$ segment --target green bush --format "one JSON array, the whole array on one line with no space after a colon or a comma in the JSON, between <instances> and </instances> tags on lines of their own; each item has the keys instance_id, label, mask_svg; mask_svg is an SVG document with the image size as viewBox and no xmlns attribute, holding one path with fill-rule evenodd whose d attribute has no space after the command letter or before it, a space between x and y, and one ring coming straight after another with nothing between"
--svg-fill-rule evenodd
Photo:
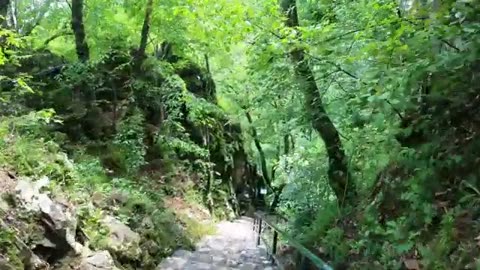
<instances>
[{"instance_id":1,"label":"green bush","mask_svg":"<svg viewBox=\"0 0 480 270\"><path fill-rule=\"evenodd\" d=\"M135 109L130 116L123 120L119 124L117 133L113 141L114 150L113 148L114 155L120 162L122 167L126 168L127 173L136 173L140 167L145 164L146 146L144 142L145 138L144 123L144 118L143 114L139 109Z\"/></svg>"},{"instance_id":2,"label":"green bush","mask_svg":"<svg viewBox=\"0 0 480 270\"><path fill-rule=\"evenodd\" d=\"M23 269L24 265L21 258L22 255L21 252L17 246L16 233L14 230L6 228L0 225L0 260L6 260L10 266L14 269ZM0 213L0 216L2 216L2 213Z\"/></svg>"}]
</instances>

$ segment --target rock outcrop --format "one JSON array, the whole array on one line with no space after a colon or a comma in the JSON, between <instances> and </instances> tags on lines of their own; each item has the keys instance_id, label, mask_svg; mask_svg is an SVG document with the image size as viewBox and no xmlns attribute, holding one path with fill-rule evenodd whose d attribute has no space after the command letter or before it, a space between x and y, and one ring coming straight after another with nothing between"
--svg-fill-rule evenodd
<instances>
[{"instance_id":1,"label":"rock outcrop","mask_svg":"<svg viewBox=\"0 0 480 270\"><path fill-rule=\"evenodd\" d=\"M102 221L102 224L107 228L109 232L107 237L107 241L108 249L115 253L120 254L124 257L128 259L134 259L138 258L141 253L140 246L140 235L132 230L113 216L105 216Z\"/></svg>"},{"instance_id":2,"label":"rock outcrop","mask_svg":"<svg viewBox=\"0 0 480 270\"><path fill-rule=\"evenodd\" d=\"M28 178L17 178L13 174L0 170L0 232L5 232L0 234L0 270L21 269L36 270L49 269L72 270L118 270L114 259L109 252L114 252L116 256L129 259L137 259L141 253L139 246L141 236L113 216L105 215L101 222L108 230L105 241L107 250L92 251L82 233L76 207L68 201L57 199L45 190L49 183L49 179L45 177L35 181Z\"/></svg>"},{"instance_id":3,"label":"rock outcrop","mask_svg":"<svg viewBox=\"0 0 480 270\"><path fill-rule=\"evenodd\" d=\"M78 255L82 249L82 245L75 240L75 234L77 226L77 221L75 208L71 205L52 200L47 194L40 191L43 187L48 186L49 180L45 177L35 182L28 179L19 179L15 189L19 205L27 211L31 211L37 216L39 216L42 224L45 229L46 236L40 244L47 243L44 247L54 249L62 248L65 252L72 251Z\"/></svg>"},{"instance_id":4,"label":"rock outcrop","mask_svg":"<svg viewBox=\"0 0 480 270\"><path fill-rule=\"evenodd\" d=\"M80 265L79 270L115 270L119 269L115 266L114 261L112 257L108 251L97 251L99 252L94 252L82 258L79 265Z\"/></svg>"}]
</instances>

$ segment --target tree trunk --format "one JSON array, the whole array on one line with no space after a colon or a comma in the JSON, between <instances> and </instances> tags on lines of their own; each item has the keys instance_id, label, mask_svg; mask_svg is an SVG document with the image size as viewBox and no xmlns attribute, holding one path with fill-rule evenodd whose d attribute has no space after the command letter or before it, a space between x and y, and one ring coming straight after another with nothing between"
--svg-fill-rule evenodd
<instances>
[{"instance_id":1,"label":"tree trunk","mask_svg":"<svg viewBox=\"0 0 480 270\"><path fill-rule=\"evenodd\" d=\"M83 20L83 0L72 0L72 15L71 26L75 37L76 49L77 54L78 58L81 62L87 62L89 59L89 48L87 43L86 38Z\"/></svg>"},{"instance_id":2,"label":"tree trunk","mask_svg":"<svg viewBox=\"0 0 480 270\"><path fill-rule=\"evenodd\" d=\"M19 0L13 0L15 1L10 1L10 7L9 16L7 16L7 20L8 18L9 20L8 24L11 29L15 29L18 33L19 32L17 19L18 15L17 2Z\"/></svg>"},{"instance_id":3,"label":"tree trunk","mask_svg":"<svg viewBox=\"0 0 480 270\"><path fill-rule=\"evenodd\" d=\"M286 185L286 183L282 183L276 190L275 188L274 197L270 206L270 211L274 213L280 201L280 197ZM284 155L287 156L290 152L290 143L291 143L289 134L285 134L283 139L284 149ZM289 166L287 162L285 160L285 165L284 170L287 171ZM293 141L293 136L292 139Z\"/></svg>"},{"instance_id":4,"label":"tree trunk","mask_svg":"<svg viewBox=\"0 0 480 270\"><path fill-rule=\"evenodd\" d=\"M0 0L0 27L1 27L5 28L7 24L7 17L10 4L10 0Z\"/></svg>"},{"instance_id":5,"label":"tree trunk","mask_svg":"<svg viewBox=\"0 0 480 270\"><path fill-rule=\"evenodd\" d=\"M205 192L204 197L205 195L205 202L210 213L213 214L213 206L212 189L214 178L214 170L212 166L208 166L207 171L207 180Z\"/></svg>"},{"instance_id":6,"label":"tree trunk","mask_svg":"<svg viewBox=\"0 0 480 270\"><path fill-rule=\"evenodd\" d=\"M357 196L355 185L348 170L347 160L338 131L327 114L322 101L321 96L312 71L306 58L304 49L300 48L295 48L290 53L291 60L295 66L295 73L303 91L306 105L306 109L311 119L313 128L317 131L324 142L327 151L329 162L329 166L328 173L329 183L337 198L342 203L353 204ZM296 2L295 0L283 0L281 6L287 17L286 26L294 28L299 26Z\"/></svg>"},{"instance_id":7,"label":"tree trunk","mask_svg":"<svg viewBox=\"0 0 480 270\"><path fill-rule=\"evenodd\" d=\"M274 194L274 197L270 206L269 211L273 213L276 209L277 208L279 203L280 203L280 198L284 188L287 185L285 184L281 184L276 190Z\"/></svg>"},{"instance_id":8,"label":"tree trunk","mask_svg":"<svg viewBox=\"0 0 480 270\"><path fill-rule=\"evenodd\" d=\"M229 201L235 215L238 216L240 215L240 207L236 194L232 179L231 178L228 182L229 193L230 197Z\"/></svg>"},{"instance_id":9,"label":"tree trunk","mask_svg":"<svg viewBox=\"0 0 480 270\"><path fill-rule=\"evenodd\" d=\"M266 186L273 191L273 189L271 185L271 181L268 170L265 153L264 152L259 139L255 128L253 125L253 121L251 116L249 112L245 110L245 114L248 121L250 125L251 132L254 142L255 145L259 153L261 166L262 176Z\"/></svg>"},{"instance_id":10,"label":"tree trunk","mask_svg":"<svg viewBox=\"0 0 480 270\"><path fill-rule=\"evenodd\" d=\"M134 69L138 72L140 71L141 63L142 65L144 59L148 40L148 36L150 28L151 19L151 15L153 10L153 0L148 0L147 3L145 16L141 33L141 38L140 45L136 53L136 55L134 61Z\"/></svg>"}]
</instances>

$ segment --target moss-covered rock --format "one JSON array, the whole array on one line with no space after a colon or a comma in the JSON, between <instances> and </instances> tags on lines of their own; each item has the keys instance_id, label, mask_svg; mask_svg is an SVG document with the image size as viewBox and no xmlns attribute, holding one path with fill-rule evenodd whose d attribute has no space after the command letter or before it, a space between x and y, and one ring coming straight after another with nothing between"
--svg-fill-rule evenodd
<instances>
[{"instance_id":1,"label":"moss-covered rock","mask_svg":"<svg viewBox=\"0 0 480 270\"><path fill-rule=\"evenodd\" d=\"M113 216L105 216L101 222L108 230L106 241L107 249L116 255L125 259L132 260L137 260L141 254L140 243L140 235L132 230L131 228L121 222Z\"/></svg>"}]
</instances>

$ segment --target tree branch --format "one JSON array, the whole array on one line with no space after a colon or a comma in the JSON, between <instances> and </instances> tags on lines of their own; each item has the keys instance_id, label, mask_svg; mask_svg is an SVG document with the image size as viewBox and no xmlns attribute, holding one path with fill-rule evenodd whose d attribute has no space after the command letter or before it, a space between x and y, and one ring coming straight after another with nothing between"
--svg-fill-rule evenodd
<instances>
[{"instance_id":1,"label":"tree branch","mask_svg":"<svg viewBox=\"0 0 480 270\"><path fill-rule=\"evenodd\" d=\"M340 65L332 61L324 59L311 55L313 54L307 53L305 54L309 56L309 58L319 61L327 63L333 66L337 69L337 71L341 72L356 80L362 81L357 77L357 76L341 67Z\"/></svg>"},{"instance_id":2,"label":"tree branch","mask_svg":"<svg viewBox=\"0 0 480 270\"><path fill-rule=\"evenodd\" d=\"M48 45L49 43L56 39L60 37L66 36L73 35L73 34L74 33L69 30L65 30L55 34L46 40L45 41L43 45L43 47L49 46Z\"/></svg>"},{"instance_id":3,"label":"tree branch","mask_svg":"<svg viewBox=\"0 0 480 270\"><path fill-rule=\"evenodd\" d=\"M440 38L440 42L441 41L449 47L457 51L458 52L462 51L457 47L452 44L446 40L442 38Z\"/></svg>"},{"instance_id":4,"label":"tree branch","mask_svg":"<svg viewBox=\"0 0 480 270\"><path fill-rule=\"evenodd\" d=\"M310 54L306 54L308 55L313 59L317 60L318 61L323 61L327 63L336 67L338 72L339 71L342 72L352 78L364 85L368 85L368 84L359 78L359 77L344 69L339 65L329 60L327 60L321 59ZM391 107L394 112L399 116L400 120L403 120L403 117L399 110L388 100L385 100ZM330 75L332 74L334 73L330 73ZM343 87L341 88L345 91L343 88ZM337 84L339 84L338 81Z\"/></svg>"},{"instance_id":5,"label":"tree branch","mask_svg":"<svg viewBox=\"0 0 480 270\"><path fill-rule=\"evenodd\" d=\"M368 28L360 28L362 29L357 29L346 32L342 34L336 35L338 36L331 37L321 41L315 43L315 44L319 44L336 40L342 38L351 34L353 34L364 30Z\"/></svg>"},{"instance_id":6,"label":"tree branch","mask_svg":"<svg viewBox=\"0 0 480 270\"><path fill-rule=\"evenodd\" d=\"M283 39L286 37L279 35L281 34L279 34L267 29L264 27L255 23L252 23L252 25L258 28L263 31L267 32L271 34L279 39Z\"/></svg>"},{"instance_id":7,"label":"tree branch","mask_svg":"<svg viewBox=\"0 0 480 270\"><path fill-rule=\"evenodd\" d=\"M45 15L48 11L50 6L53 2L53 0L46 0L45 3L34 11L38 13L35 19L29 27L27 27L28 25L22 28L26 28L21 30L23 31L21 31L24 36L26 36L30 35L33 31L41 22L45 16Z\"/></svg>"},{"instance_id":8,"label":"tree branch","mask_svg":"<svg viewBox=\"0 0 480 270\"><path fill-rule=\"evenodd\" d=\"M395 108L395 107L389 100L385 99L386 103L390 105L393 111L399 116L400 120L404 120L403 116L402 115L399 110Z\"/></svg>"},{"instance_id":9,"label":"tree branch","mask_svg":"<svg viewBox=\"0 0 480 270\"><path fill-rule=\"evenodd\" d=\"M66 4L69 6L70 10L72 10L72 6L70 2L67 0L65 0Z\"/></svg>"},{"instance_id":10,"label":"tree branch","mask_svg":"<svg viewBox=\"0 0 480 270\"><path fill-rule=\"evenodd\" d=\"M153 0L147 0L147 2L144 21L143 24L141 34L141 39L139 47L135 56L134 63L134 69L138 71L139 70L145 55L150 27L151 15L152 15L153 7Z\"/></svg>"}]
</instances>

